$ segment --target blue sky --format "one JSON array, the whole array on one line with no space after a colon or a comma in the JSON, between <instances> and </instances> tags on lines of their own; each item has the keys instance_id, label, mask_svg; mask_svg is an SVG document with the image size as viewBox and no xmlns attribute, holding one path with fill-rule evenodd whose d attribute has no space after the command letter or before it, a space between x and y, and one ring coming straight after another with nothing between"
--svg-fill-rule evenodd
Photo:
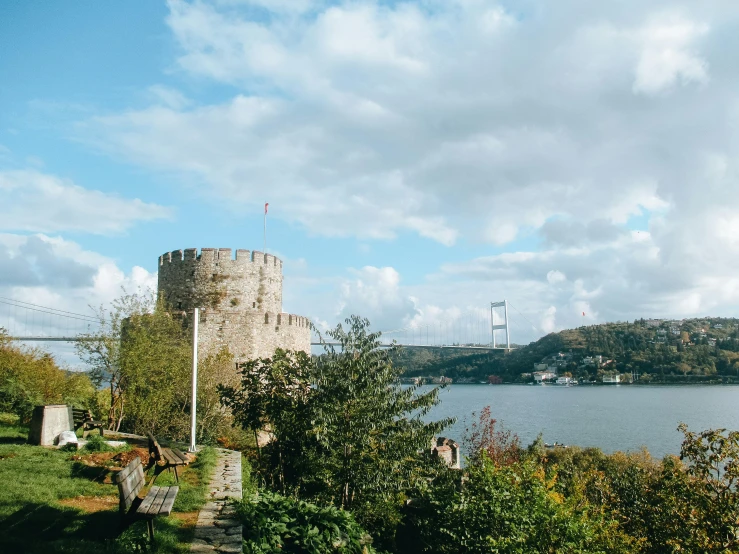
<instances>
[{"instance_id":1,"label":"blue sky","mask_svg":"<svg viewBox=\"0 0 739 554\"><path fill-rule=\"evenodd\" d=\"M551 331L585 323L653 316L737 315L739 234L737 171L738 69L733 61L739 8L731 1L710 1L699 9L691 2L618 3L459 0L410 2L281 0L92 3L4 2L0 8L0 271L0 296L76 311L111 301L122 289L156 284L156 259L162 252L189 247L262 248L262 204L270 202L268 249L285 259L285 309L331 326L352 312L368 316L380 328L414 327L454 321L494 300L509 299L529 320L513 338L523 343Z\"/></svg>"}]
</instances>

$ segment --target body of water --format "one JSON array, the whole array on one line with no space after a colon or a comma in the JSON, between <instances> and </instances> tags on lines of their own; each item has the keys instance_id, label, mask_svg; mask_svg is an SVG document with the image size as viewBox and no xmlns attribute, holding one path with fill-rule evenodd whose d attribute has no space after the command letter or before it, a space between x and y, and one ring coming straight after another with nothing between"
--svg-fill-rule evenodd
<instances>
[{"instance_id":1,"label":"body of water","mask_svg":"<svg viewBox=\"0 0 739 554\"><path fill-rule=\"evenodd\" d=\"M739 386L601 386L451 385L440 393L441 403L431 411L429 418L457 417L457 423L445 432L445 436L461 442L466 428L472 421L472 414L489 405L492 417L519 436L523 445L529 445L540 432L545 442L598 447L608 453L616 451L634 451L646 446L652 455L660 458L667 454L678 454L683 436L676 428L680 422L686 423L693 432L713 428L739 429Z\"/></svg>"}]
</instances>

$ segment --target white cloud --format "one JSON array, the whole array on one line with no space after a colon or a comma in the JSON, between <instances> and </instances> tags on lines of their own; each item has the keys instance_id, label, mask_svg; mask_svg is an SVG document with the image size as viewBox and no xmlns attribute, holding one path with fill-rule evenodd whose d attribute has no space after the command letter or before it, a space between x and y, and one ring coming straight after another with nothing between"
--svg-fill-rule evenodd
<instances>
[{"instance_id":1,"label":"white cloud","mask_svg":"<svg viewBox=\"0 0 739 554\"><path fill-rule=\"evenodd\" d=\"M154 100L154 101L172 109L179 110L189 106L193 103L186 96L176 89L162 85L153 85L148 88L150 95Z\"/></svg>"},{"instance_id":2,"label":"white cloud","mask_svg":"<svg viewBox=\"0 0 739 554\"><path fill-rule=\"evenodd\" d=\"M654 95L670 90L678 84L687 84L691 83L704 84L708 81L708 63L694 52L694 43L709 31L709 27L706 23L694 22L673 14L662 14L644 27L639 34L643 43L633 87L634 92Z\"/></svg>"},{"instance_id":3,"label":"white cloud","mask_svg":"<svg viewBox=\"0 0 739 554\"><path fill-rule=\"evenodd\" d=\"M544 313L541 318L540 326L541 330L545 333L549 333L554 332L558 330L556 323L556 316L557 308L554 306L550 306Z\"/></svg>"},{"instance_id":4,"label":"white cloud","mask_svg":"<svg viewBox=\"0 0 739 554\"><path fill-rule=\"evenodd\" d=\"M42 234L30 235L0 234L0 297L5 300L0 303L0 327L6 328L12 336L72 336L97 328L94 310L101 306L107 306L125 290L131 293L138 291L155 290L157 276L136 265L127 272L117 266L114 261L100 254L84 249L77 244L59 237L50 237ZM43 343L45 350L57 355L61 363L75 367L81 365L69 343ZM63 317L44 308L67 312ZM81 318L73 314L81 314Z\"/></svg>"},{"instance_id":5,"label":"white cloud","mask_svg":"<svg viewBox=\"0 0 739 554\"><path fill-rule=\"evenodd\" d=\"M358 270L354 269L350 270L352 278L343 280L340 286L340 295L333 319L340 321L353 314L357 314L370 319L376 329L388 329L397 326L398 322L403 322L415 314L415 306L412 300L401 292L400 285L400 274L393 268L367 266Z\"/></svg>"},{"instance_id":6,"label":"white cloud","mask_svg":"<svg viewBox=\"0 0 739 554\"><path fill-rule=\"evenodd\" d=\"M560 283L566 281L566 276L561 272L557 270L552 270L547 273L547 281L551 284L555 284Z\"/></svg>"},{"instance_id":7,"label":"white cloud","mask_svg":"<svg viewBox=\"0 0 739 554\"><path fill-rule=\"evenodd\" d=\"M139 199L129 200L116 195L83 188L65 179L31 170L0 171L0 191L4 197L0 207L0 230L40 232L55 232L65 230L80 231L97 234L120 234L136 222L172 217L170 208L143 202Z\"/></svg>"},{"instance_id":8,"label":"white cloud","mask_svg":"<svg viewBox=\"0 0 739 554\"><path fill-rule=\"evenodd\" d=\"M584 222L599 218L621 223L644 210L664 210L670 205L663 184L665 165L654 165L654 154L665 151L663 125L674 117L671 107L658 107L642 121L623 116L633 98L630 80L641 56L662 51L692 52L693 42L708 32L708 24L660 16L641 8L628 18L618 11L582 12L567 22L558 19L579 3L573 1L550 13L552 21L516 17L501 6L482 2L383 5L370 1L326 6L315 4L287 15L275 7L267 20L232 3L171 2L168 23L182 50L178 62L186 72L239 87L244 92L223 103L187 108L175 102L87 121L87 132L112 153L158 169L193 174L205 185L203 195L221 194L236 208L254 203L266 186L283 208L280 216L303 224L309 231L325 235L388 239L406 230L451 246L461 235L504 245L555 216L575 217ZM692 75L686 67L673 64L667 73L683 80ZM692 145L685 143L670 151L677 158ZM670 85L667 81L650 85L652 90Z\"/></svg>"},{"instance_id":9,"label":"white cloud","mask_svg":"<svg viewBox=\"0 0 739 554\"><path fill-rule=\"evenodd\" d=\"M597 3L574 0L553 3L536 0L513 10L507 3L476 0L386 3L371 1L322 3L255 0L248 2L170 2L168 24L180 50L177 63L185 75L233 87L234 96L209 104L187 104L165 90L149 108L99 116L84 122L83 137L113 155L156 170L182 173L206 198L223 197L234 210L258 209L267 189L280 217L314 234L388 240L411 232L449 246L461 240L504 245L528 236L530 249L445 265L430 282L405 286L394 268L361 269L337 284L341 303L330 297L332 313L364 312L390 327L454 316L450 310L508 298L542 328L553 329L599 320L659 315L695 315L707 310L728 311L739 307L735 275L738 269L739 146L739 70L730 55L739 48L739 3L723 0L700 6L686 1ZM337 315L315 307L316 318L328 321ZM532 334L529 323L520 332Z\"/></svg>"},{"instance_id":10,"label":"white cloud","mask_svg":"<svg viewBox=\"0 0 739 554\"><path fill-rule=\"evenodd\" d=\"M324 6L325 2L321 0L214 0L220 6L237 6L242 5L257 8L261 8L271 12L300 14ZM180 2L177 0L168 0L171 9L175 9Z\"/></svg>"},{"instance_id":11,"label":"white cloud","mask_svg":"<svg viewBox=\"0 0 739 554\"><path fill-rule=\"evenodd\" d=\"M289 11L285 2L170 2L169 26L182 51L177 62L188 74L233 85L242 92L221 103L188 107L179 92L156 86L157 106L88 120L85 135L112 153L156 169L195 175L205 196L222 195L236 210L259 202L266 187L281 206L280 216L320 235L390 240L406 230L450 246L463 237L504 245L542 226L553 217L573 218L585 225L597 219L620 225L643 212L665 212L681 199L675 192L690 184L685 177L699 157L700 145L734 131L717 119L728 101L724 90L738 76L725 64L717 64L708 81L712 34L736 20L737 10L723 2L712 10L695 11L691 4L663 2L591 7L572 0L521 16L497 3L462 1L386 5L371 1L332 4L301 2ZM692 109L693 96L640 108L633 93L656 95L690 83L702 84L702 106L714 105L714 117Z\"/></svg>"}]
</instances>

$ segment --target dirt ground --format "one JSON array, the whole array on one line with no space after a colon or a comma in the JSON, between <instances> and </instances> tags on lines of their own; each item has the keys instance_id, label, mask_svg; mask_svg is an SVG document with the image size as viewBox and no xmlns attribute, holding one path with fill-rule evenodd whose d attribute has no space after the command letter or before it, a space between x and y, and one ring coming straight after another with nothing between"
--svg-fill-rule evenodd
<instances>
[{"instance_id":1,"label":"dirt ground","mask_svg":"<svg viewBox=\"0 0 739 554\"><path fill-rule=\"evenodd\" d=\"M148 449L138 448L134 448L127 452L121 452L117 453L111 452L102 452L86 454L79 454L72 457L72 459L91 467L106 467L112 470L121 469L131 462L135 457L139 457L144 465L148 464L149 454Z\"/></svg>"},{"instance_id":2,"label":"dirt ground","mask_svg":"<svg viewBox=\"0 0 739 554\"><path fill-rule=\"evenodd\" d=\"M117 508L119 504L119 500L117 496L104 496L98 497L81 496L60 500L59 503L64 506L72 507L90 513L101 511L110 510Z\"/></svg>"},{"instance_id":3,"label":"dirt ground","mask_svg":"<svg viewBox=\"0 0 739 554\"><path fill-rule=\"evenodd\" d=\"M197 522L199 511L194 511L192 512L172 512L171 516L176 519L180 520L184 527L194 527Z\"/></svg>"}]
</instances>

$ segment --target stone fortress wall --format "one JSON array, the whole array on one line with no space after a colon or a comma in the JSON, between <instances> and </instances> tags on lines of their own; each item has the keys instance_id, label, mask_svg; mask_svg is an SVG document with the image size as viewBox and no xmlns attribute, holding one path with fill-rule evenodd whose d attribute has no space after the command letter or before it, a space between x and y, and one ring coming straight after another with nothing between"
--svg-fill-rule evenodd
<instances>
[{"instance_id":1,"label":"stone fortress wall","mask_svg":"<svg viewBox=\"0 0 739 554\"><path fill-rule=\"evenodd\" d=\"M237 250L234 259L231 249L202 248L198 254L198 249L175 250L159 257L158 286L159 295L173 310L191 315L195 307L200 308L198 349L200 357L216 352L224 346L240 361L262 357L271 357L277 347L310 353L310 326L307 318L282 312L282 261L274 256L257 251Z\"/></svg>"}]
</instances>

